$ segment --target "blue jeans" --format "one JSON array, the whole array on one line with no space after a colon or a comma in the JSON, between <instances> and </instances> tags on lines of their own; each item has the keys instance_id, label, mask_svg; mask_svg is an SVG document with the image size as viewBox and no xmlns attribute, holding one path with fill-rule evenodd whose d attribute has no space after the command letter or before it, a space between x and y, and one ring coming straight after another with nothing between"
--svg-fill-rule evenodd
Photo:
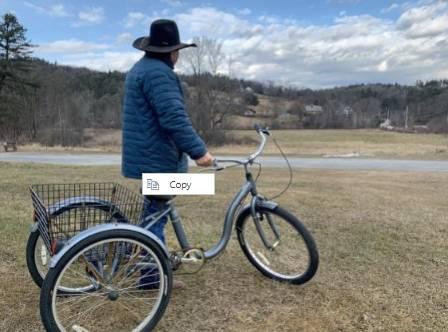
<instances>
[{"instance_id":1,"label":"blue jeans","mask_svg":"<svg viewBox=\"0 0 448 332\"><path fill-rule=\"evenodd\" d=\"M164 201L156 200L145 200L144 207L143 215L143 219L153 214L163 210L165 206ZM168 217L164 216L158 220L157 223L150 227L148 230L154 234L165 244L165 240L164 231L165 226L168 221ZM145 222L140 226L145 227L149 222Z\"/></svg>"},{"instance_id":2,"label":"blue jeans","mask_svg":"<svg viewBox=\"0 0 448 332\"><path fill-rule=\"evenodd\" d=\"M148 268L142 269L140 272L141 276L139 280L139 288L144 289L157 289L159 285L160 278L159 273L156 267L152 267ZM144 207L143 215L143 219L164 209L165 205L163 201L153 200L145 200ZM155 235L165 244L165 240L164 229L168 221L168 216L164 216L148 229L151 232ZM148 221L143 222L141 226L144 227L150 222Z\"/></svg>"}]
</instances>

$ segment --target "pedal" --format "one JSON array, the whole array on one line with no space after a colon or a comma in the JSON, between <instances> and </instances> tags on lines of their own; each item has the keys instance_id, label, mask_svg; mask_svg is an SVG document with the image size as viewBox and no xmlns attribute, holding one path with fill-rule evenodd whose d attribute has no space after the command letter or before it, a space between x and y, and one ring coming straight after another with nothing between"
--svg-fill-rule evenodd
<instances>
[{"instance_id":1,"label":"pedal","mask_svg":"<svg viewBox=\"0 0 448 332\"><path fill-rule=\"evenodd\" d=\"M171 252L170 253L170 259L172 270L174 271L178 270L182 263L181 259L183 258L177 253L178 252L173 251Z\"/></svg>"},{"instance_id":2,"label":"pedal","mask_svg":"<svg viewBox=\"0 0 448 332\"><path fill-rule=\"evenodd\" d=\"M204 265L206 260L203 248L191 248L184 253L180 258L181 265L182 267L179 274L194 274L200 271Z\"/></svg>"}]
</instances>

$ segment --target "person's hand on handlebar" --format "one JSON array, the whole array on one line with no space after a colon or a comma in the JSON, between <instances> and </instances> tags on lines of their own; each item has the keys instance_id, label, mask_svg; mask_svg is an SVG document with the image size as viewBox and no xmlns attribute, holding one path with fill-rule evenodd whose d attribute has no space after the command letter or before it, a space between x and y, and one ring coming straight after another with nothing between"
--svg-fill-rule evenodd
<instances>
[{"instance_id":1,"label":"person's hand on handlebar","mask_svg":"<svg viewBox=\"0 0 448 332\"><path fill-rule=\"evenodd\" d=\"M208 151L205 155L200 158L195 160L196 165L202 167L206 167L213 166L214 164L214 159L215 159Z\"/></svg>"}]
</instances>

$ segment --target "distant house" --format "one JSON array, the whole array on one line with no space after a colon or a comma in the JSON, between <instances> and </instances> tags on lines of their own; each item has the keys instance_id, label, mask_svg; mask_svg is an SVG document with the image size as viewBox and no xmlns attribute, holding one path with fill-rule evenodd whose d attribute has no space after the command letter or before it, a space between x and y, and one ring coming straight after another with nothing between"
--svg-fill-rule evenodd
<instances>
[{"instance_id":1,"label":"distant house","mask_svg":"<svg viewBox=\"0 0 448 332\"><path fill-rule=\"evenodd\" d=\"M380 123L380 128L384 130L392 130L393 128L392 124L391 126L391 121L390 119L386 119L384 122Z\"/></svg>"},{"instance_id":2,"label":"distant house","mask_svg":"<svg viewBox=\"0 0 448 332\"><path fill-rule=\"evenodd\" d=\"M246 109L243 114L244 116L249 117L254 117L256 115L256 111L252 109Z\"/></svg>"},{"instance_id":3,"label":"distant house","mask_svg":"<svg viewBox=\"0 0 448 332\"><path fill-rule=\"evenodd\" d=\"M323 108L321 106L317 105L305 105L305 112L315 114L321 113L323 110Z\"/></svg>"},{"instance_id":4,"label":"distant house","mask_svg":"<svg viewBox=\"0 0 448 332\"><path fill-rule=\"evenodd\" d=\"M342 109L341 114L345 116L349 116L353 113L353 109L349 106L346 106Z\"/></svg>"}]
</instances>

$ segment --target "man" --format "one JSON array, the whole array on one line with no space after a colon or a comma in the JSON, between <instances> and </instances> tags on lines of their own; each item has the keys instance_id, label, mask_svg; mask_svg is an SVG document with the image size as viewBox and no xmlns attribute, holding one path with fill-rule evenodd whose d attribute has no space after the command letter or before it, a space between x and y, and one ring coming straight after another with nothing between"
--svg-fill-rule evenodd
<instances>
[{"instance_id":1,"label":"man","mask_svg":"<svg viewBox=\"0 0 448 332\"><path fill-rule=\"evenodd\" d=\"M207 150L206 146L193 127L186 111L182 90L179 79L173 70L179 56L179 50L188 47L196 47L196 45L181 43L177 26L174 21L164 19L155 21L151 24L149 37L140 37L134 41L133 46L141 51L145 51L145 55L134 65L126 76L123 118L122 174L127 178L141 179L143 173L174 173L187 172L188 168L187 154L199 166L211 166L213 162L213 157ZM167 221L166 217L149 229L165 243L164 228ZM152 198L145 211L145 215L149 215L163 208L163 201Z\"/></svg>"}]
</instances>

